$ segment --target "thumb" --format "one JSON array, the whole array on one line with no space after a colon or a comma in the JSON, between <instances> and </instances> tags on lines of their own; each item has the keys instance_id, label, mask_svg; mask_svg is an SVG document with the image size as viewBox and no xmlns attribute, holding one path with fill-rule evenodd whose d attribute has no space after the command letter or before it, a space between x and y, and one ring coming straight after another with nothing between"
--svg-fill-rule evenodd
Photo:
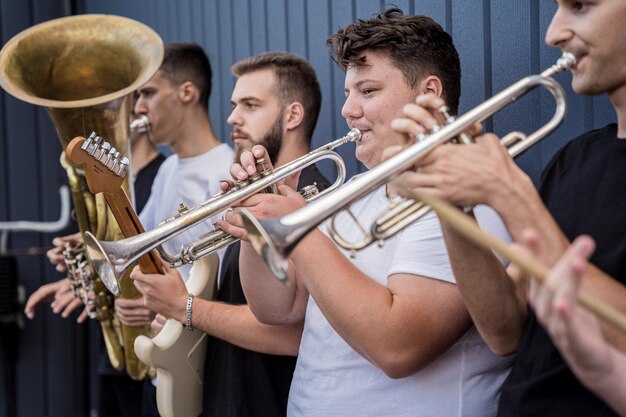
<instances>
[{"instance_id":1,"label":"thumb","mask_svg":"<svg viewBox=\"0 0 626 417\"><path fill-rule=\"evenodd\" d=\"M298 171L286 177L285 178L283 183L288 186L295 190L298 188L299 176L300 178L301 171Z\"/></svg>"},{"instance_id":2,"label":"thumb","mask_svg":"<svg viewBox=\"0 0 626 417\"><path fill-rule=\"evenodd\" d=\"M297 196L301 197L300 193L293 188L285 184L281 184L278 186L279 192L282 196L289 197L293 197Z\"/></svg>"}]
</instances>

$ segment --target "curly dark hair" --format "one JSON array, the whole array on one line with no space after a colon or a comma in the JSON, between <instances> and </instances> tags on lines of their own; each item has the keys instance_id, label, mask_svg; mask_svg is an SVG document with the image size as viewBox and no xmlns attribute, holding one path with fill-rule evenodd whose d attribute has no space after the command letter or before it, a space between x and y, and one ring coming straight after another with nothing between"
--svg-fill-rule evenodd
<instances>
[{"instance_id":1,"label":"curly dark hair","mask_svg":"<svg viewBox=\"0 0 626 417\"><path fill-rule=\"evenodd\" d=\"M348 25L329 37L327 41L335 62L345 71L348 67L364 65L366 58L364 54L366 50L387 53L393 64L404 73L407 84L413 89L421 80L430 75L435 75L441 79L443 86L443 97L452 112L457 112L460 95L460 79L461 73L459 56L449 34L444 31L442 27L429 17L420 15L406 16L400 8L391 8L374 16L370 19L361 19L354 23Z\"/></svg>"}]
</instances>

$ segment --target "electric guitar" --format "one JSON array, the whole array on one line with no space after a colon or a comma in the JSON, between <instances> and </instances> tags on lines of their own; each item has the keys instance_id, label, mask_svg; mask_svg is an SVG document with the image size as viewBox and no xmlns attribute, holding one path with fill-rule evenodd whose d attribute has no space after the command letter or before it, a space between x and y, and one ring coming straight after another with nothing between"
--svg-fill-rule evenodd
<instances>
[{"instance_id":1,"label":"electric guitar","mask_svg":"<svg viewBox=\"0 0 626 417\"><path fill-rule=\"evenodd\" d=\"M134 350L138 358L143 362L157 370L157 406L161 417L197 416L202 412L202 391L206 345L206 334L197 330L189 333L178 320L168 319L160 333L153 338L141 335L135 339ZM89 189L92 193L103 192L106 200L120 226L122 233L127 237L142 233L144 230L121 184L128 171L128 160L93 133L90 138L76 137L69 144L66 151L71 162L83 165ZM188 293L202 299L212 299L218 267L218 256L213 254L196 262L192 268L190 277L186 284ZM160 259L154 250L139 258L139 266L143 273L162 273Z\"/></svg>"}]
</instances>

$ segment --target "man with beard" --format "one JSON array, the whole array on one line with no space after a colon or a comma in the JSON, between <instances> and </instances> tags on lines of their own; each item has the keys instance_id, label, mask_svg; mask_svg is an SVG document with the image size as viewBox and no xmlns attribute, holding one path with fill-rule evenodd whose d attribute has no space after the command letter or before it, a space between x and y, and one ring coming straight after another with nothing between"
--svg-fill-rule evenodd
<instances>
[{"instance_id":1,"label":"man with beard","mask_svg":"<svg viewBox=\"0 0 626 417\"><path fill-rule=\"evenodd\" d=\"M203 416L285 416L288 395L302 332L302 322L284 326L265 325L258 322L249 309L241 287L239 273L239 243L235 243L227 249L222 263L217 301L194 300L192 306L192 326L210 335L206 356L203 407ZM238 79L231 96L232 112L227 122L233 127L231 137L238 156L258 144L265 146L276 165L282 165L307 153L321 105L321 92L314 70L304 58L283 52L272 52L258 55L234 64L231 71ZM152 286L151 291L143 293L146 305L152 310L185 323L188 293L175 270L168 270L165 276L157 278L143 274L136 269L131 276L143 286ZM329 184L314 166L303 170L299 179L299 187L316 183L320 191ZM157 316L157 323L152 324L157 331L164 321L162 316Z\"/></svg>"}]
</instances>

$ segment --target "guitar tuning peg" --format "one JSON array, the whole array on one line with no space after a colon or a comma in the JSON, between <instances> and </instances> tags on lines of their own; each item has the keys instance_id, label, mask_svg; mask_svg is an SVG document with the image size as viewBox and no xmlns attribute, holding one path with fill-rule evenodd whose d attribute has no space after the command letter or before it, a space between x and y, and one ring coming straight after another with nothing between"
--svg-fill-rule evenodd
<instances>
[{"instance_id":1,"label":"guitar tuning peg","mask_svg":"<svg viewBox=\"0 0 626 417\"><path fill-rule=\"evenodd\" d=\"M95 149L95 146L93 146L93 143L97 136L96 132L95 131L90 134L90 135L83 143L81 146L81 149L85 150L88 154L92 155Z\"/></svg>"},{"instance_id":2,"label":"guitar tuning peg","mask_svg":"<svg viewBox=\"0 0 626 417\"><path fill-rule=\"evenodd\" d=\"M109 145L110 146L111 146L107 153L105 160L103 162L104 165L110 168L111 166L110 164L114 157L116 150L117 152L116 148Z\"/></svg>"},{"instance_id":3,"label":"guitar tuning peg","mask_svg":"<svg viewBox=\"0 0 626 417\"><path fill-rule=\"evenodd\" d=\"M107 164L107 166L111 171L115 172L117 165L118 165L121 154L120 152L115 150L115 148L112 148L109 152L109 156L113 155L111 159L110 157L110 163Z\"/></svg>"},{"instance_id":4,"label":"guitar tuning peg","mask_svg":"<svg viewBox=\"0 0 626 417\"><path fill-rule=\"evenodd\" d=\"M111 146L108 142L105 142L101 144L99 150L100 151L99 155L97 155L96 159L98 159L100 161L102 161L105 156L107 155L109 150L110 150Z\"/></svg>"},{"instance_id":5,"label":"guitar tuning peg","mask_svg":"<svg viewBox=\"0 0 626 417\"><path fill-rule=\"evenodd\" d=\"M120 160L118 169L116 175L122 178L124 178L126 175L130 161L127 157L124 157Z\"/></svg>"}]
</instances>

